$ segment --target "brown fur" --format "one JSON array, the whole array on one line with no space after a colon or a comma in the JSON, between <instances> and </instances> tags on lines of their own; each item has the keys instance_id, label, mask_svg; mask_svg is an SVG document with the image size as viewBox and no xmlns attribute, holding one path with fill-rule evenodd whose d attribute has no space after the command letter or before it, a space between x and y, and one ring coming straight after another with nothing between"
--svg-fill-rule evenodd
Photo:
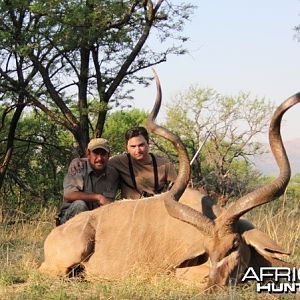
<instances>
[{"instance_id":1,"label":"brown fur","mask_svg":"<svg viewBox=\"0 0 300 300\"><path fill-rule=\"evenodd\" d=\"M166 210L163 198L169 196L167 192L163 194L143 200L122 200L95 210L79 214L61 226L54 228L45 241L45 260L41 266L40 271L55 275L65 275L75 266L82 264L87 275L94 278L119 278L135 272L146 272L156 273L177 268L176 274L181 280L201 282L207 281L210 269L206 249L214 239L209 239L193 226L171 217ZM262 232L254 228L250 223L240 223L240 229L242 236L246 236L244 243L242 254L236 254L228 259L224 264L226 268L219 274L219 284L225 284L227 276L223 272L227 272L232 260L237 260L237 255L242 255L246 265L250 260L250 246L257 251L251 251L252 260L255 261L254 255L258 252L268 258L280 257L285 252ZM211 199L195 190L187 189L179 201L210 217L215 218L221 209L213 204ZM224 237L217 241L220 244L224 243L224 250L233 242ZM269 253L264 249L272 249ZM259 240L255 237L259 233ZM247 235L248 231L252 233Z\"/></svg>"}]
</instances>

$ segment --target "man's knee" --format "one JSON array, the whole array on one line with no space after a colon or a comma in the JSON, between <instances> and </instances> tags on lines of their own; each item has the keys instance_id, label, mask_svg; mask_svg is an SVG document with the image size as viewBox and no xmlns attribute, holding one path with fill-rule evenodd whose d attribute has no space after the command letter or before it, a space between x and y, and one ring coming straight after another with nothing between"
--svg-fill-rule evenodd
<instances>
[{"instance_id":1,"label":"man's knee","mask_svg":"<svg viewBox=\"0 0 300 300\"><path fill-rule=\"evenodd\" d=\"M86 211L90 210L89 209L85 201L81 200L78 200L71 202L67 209L61 212L60 220L60 224L62 224L76 215L82 212Z\"/></svg>"},{"instance_id":2,"label":"man's knee","mask_svg":"<svg viewBox=\"0 0 300 300\"><path fill-rule=\"evenodd\" d=\"M89 209L85 201L81 200L77 200L73 202L72 202L69 208L70 209L75 211L79 213L85 211L89 210Z\"/></svg>"}]
</instances>

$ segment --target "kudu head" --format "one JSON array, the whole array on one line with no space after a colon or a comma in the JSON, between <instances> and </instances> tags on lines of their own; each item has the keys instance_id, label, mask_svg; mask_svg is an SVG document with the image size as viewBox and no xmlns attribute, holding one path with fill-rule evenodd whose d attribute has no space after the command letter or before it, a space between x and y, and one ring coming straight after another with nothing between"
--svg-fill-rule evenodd
<instances>
[{"instance_id":1,"label":"kudu head","mask_svg":"<svg viewBox=\"0 0 300 300\"><path fill-rule=\"evenodd\" d=\"M238 281L245 269L249 264L251 256L251 249L247 243L244 235L245 227L252 226L239 219L240 217L254 208L274 200L284 193L290 178L290 165L281 139L280 126L282 117L287 110L294 105L300 102L300 93L296 94L285 101L277 108L272 118L269 129L269 140L272 151L280 171L279 175L274 181L255 190L237 200L213 220L193 209L183 204L177 202L185 189L189 180L190 172L189 160L184 146L179 138L164 128L158 126L154 123L161 101L161 91L159 81L157 75L155 75L157 86L157 95L156 104L148 119L147 127L151 131L171 141L175 146L179 155L179 167L178 176L170 192L170 197L165 197L164 200L166 209L171 216L196 227L201 233L205 235L204 242L205 250L210 262L210 270L209 274L208 287L223 286L230 283L232 279Z\"/></svg>"},{"instance_id":2,"label":"kudu head","mask_svg":"<svg viewBox=\"0 0 300 300\"><path fill-rule=\"evenodd\" d=\"M254 208L272 201L276 199L284 193L290 179L290 167L288 159L281 137L280 128L282 117L287 110L296 104L300 102L300 92L284 101L276 110L272 117L269 129L269 140L271 149L280 171L278 177L272 182L261 187L247 194L236 201L221 213L216 219L211 222L208 236L206 246L206 250L209 256L211 262L208 286L219 285L221 286L229 283L230 279L239 280L245 268L249 265L251 253L250 247L246 243L241 231L243 221L239 218Z\"/></svg>"}]
</instances>

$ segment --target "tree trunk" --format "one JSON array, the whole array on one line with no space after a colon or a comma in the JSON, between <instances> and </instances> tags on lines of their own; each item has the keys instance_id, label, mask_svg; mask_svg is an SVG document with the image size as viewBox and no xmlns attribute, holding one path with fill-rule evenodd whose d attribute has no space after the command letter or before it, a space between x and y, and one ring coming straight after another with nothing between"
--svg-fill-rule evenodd
<instances>
[{"instance_id":1,"label":"tree trunk","mask_svg":"<svg viewBox=\"0 0 300 300\"><path fill-rule=\"evenodd\" d=\"M81 60L78 90L78 98L80 117L80 138L81 139L77 140L80 148L80 151L85 152L85 150L89 141L89 123L88 112L87 93L88 85L89 67L90 49L86 45L82 45L80 52Z\"/></svg>"},{"instance_id":2,"label":"tree trunk","mask_svg":"<svg viewBox=\"0 0 300 300\"><path fill-rule=\"evenodd\" d=\"M26 105L24 104L19 104L16 109L13 116L12 120L10 124L8 136L7 141L6 149L3 161L0 166L0 189L1 189L3 185L4 179L6 173L12 156L14 143L14 139L17 126L19 120L21 116L22 112ZM23 102L23 96L21 96L20 95L19 102Z\"/></svg>"}]
</instances>

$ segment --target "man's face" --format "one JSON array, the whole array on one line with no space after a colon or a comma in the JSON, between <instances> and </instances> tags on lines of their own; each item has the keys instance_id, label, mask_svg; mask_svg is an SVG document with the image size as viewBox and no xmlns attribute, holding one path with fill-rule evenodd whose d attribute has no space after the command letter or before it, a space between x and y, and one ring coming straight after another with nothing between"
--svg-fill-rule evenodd
<instances>
[{"instance_id":1,"label":"man's face","mask_svg":"<svg viewBox=\"0 0 300 300\"><path fill-rule=\"evenodd\" d=\"M87 157L91 166L93 169L93 170L97 172L102 171L105 169L107 162L109 158L109 154L103 149L99 148L92 151L88 151Z\"/></svg>"},{"instance_id":2,"label":"man's face","mask_svg":"<svg viewBox=\"0 0 300 300\"><path fill-rule=\"evenodd\" d=\"M149 146L145 138L141 135L135 137L133 137L128 140L127 145L127 150L133 159L138 160L146 160L144 159L148 158L149 150Z\"/></svg>"}]
</instances>

